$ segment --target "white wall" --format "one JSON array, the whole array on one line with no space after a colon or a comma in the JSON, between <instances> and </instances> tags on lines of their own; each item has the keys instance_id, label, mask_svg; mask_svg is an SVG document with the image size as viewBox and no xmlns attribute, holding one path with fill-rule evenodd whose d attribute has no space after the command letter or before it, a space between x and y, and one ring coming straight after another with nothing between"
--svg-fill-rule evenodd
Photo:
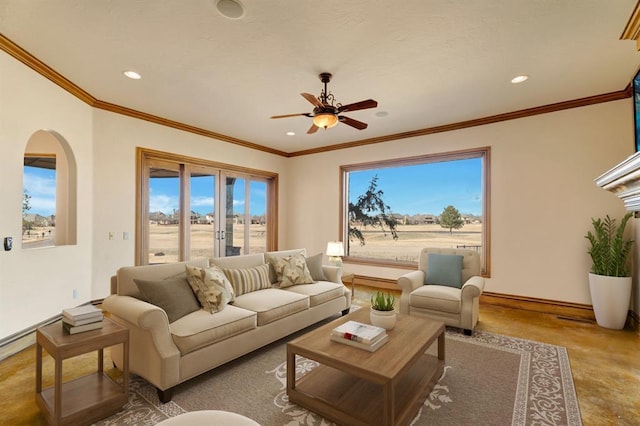
<instances>
[{"instance_id":1,"label":"white wall","mask_svg":"<svg viewBox=\"0 0 640 426\"><path fill-rule=\"evenodd\" d=\"M0 203L0 240L8 236L14 239L14 248L10 251L0 250L0 339L59 314L62 308L92 299L91 279L92 211L92 123L91 108L68 93L4 53L0 53ZM33 134L42 129L52 130L60 134L69 144L76 160L78 173L77 200L81 210L77 222L77 245L62 246L23 250L21 246L22 218L22 190L23 158L27 143ZM78 291L78 299L73 299L73 289Z\"/></svg>"},{"instance_id":2,"label":"white wall","mask_svg":"<svg viewBox=\"0 0 640 426\"><path fill-rule=\"evenodd\" d=\"M327 241L338 238L339 180L339 165L350 164L486 146L491 146L491 221L491 277L487 283L486 291L578 303L591 304L587 279L590 266L585 235L591 227L591 218L607 215L620 218L624 213L623 203L614 195L597 187L593 180L633 152L633 113L631 99L607 103L450 132L291 159L291 175L295 176L284 189L298 205L309 206L304 213L290 218L287 246L307 246L312 254L324 250ZM362 275L395 279L406 270L345 264L344 270Z\"/></svg>"}]
</instances>

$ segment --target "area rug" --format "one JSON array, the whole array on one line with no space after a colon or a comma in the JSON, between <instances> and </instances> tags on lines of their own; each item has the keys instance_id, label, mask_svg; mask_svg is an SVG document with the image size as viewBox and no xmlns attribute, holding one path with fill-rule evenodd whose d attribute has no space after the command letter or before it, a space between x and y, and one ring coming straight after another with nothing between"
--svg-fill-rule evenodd
<instances>
[{"instance_id":1,"label":"area rug","mask_svg":"<svg viewBox=\"0 0 640 426\"><path fill-rule=\"evenodd\" d=\"M444 372L411 424L415 426L428 425L465 425L480 424L503 425L582 425L566 348L479 331L469 338L453 329L446 329L446 359ZM170 403L161 405L154 388L142 379L134 376L132 380L130 401L121 412L99 423L100 426L128 424L151 425L184 412L200 410L223 410L235 412L253 419L264 426L329 425L333 423L288 401L286 393L286 353L285 344L289 337L252 353L178 386ZM298 357L296 369L299 375L317 366L314 361Z\"/></svg>"}]
</instances>

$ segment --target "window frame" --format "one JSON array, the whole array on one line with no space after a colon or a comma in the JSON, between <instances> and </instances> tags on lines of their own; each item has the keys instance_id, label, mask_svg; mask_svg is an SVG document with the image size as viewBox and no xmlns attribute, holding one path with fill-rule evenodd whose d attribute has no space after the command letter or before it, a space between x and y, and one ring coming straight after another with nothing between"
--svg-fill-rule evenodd
<instances>
[{"instance_id":1,"label":"window frame","mask_svg":"<svg viewBox=\"0 0 640 426\"><path fill-rule=\"evenodd\" d=\"M267 184L266 228L267 226L266 247L267 251L277 250L278 220L277 213L278 197L278 174L271 172L254 169L177 154L138 147L136 151L136 194L135 265L147 265L149 244L148 234L149 210L149 164L155 164L165 166L170 165L179 170L180 178L180 221L179 248L181 260L189 257L188 233L186 228L189 217L184 217L187 213L183 206L185 197L190 197L188 179L183 179L185 172L200 167L218 169L225 175L239 176L246 179L263 181Z\"/></svg>"},{"instance_id":2,"label":"window frame","mask_svg":"<svg viewBox=\"0 0 640 426\"><path fill-rule=\"evenodd\" d=\"M340 166L340 194L339 231L343 241L348 241L348 208L349 202L348 195L349 181L348 176L349 172L375 169L418 165L428 163L461 160L472 158L482 158L482 180L481 184L482 190L482 221L483 225L481 267L483 277L490 277L491 267L491 167L491 148L490 146L455 151L427 154L416 156L362 163L349 164ZM343 259L345 263L405 269L417 269L418 262L400 261L365 258L345 255Z\"/></svg>"}]
</instances>

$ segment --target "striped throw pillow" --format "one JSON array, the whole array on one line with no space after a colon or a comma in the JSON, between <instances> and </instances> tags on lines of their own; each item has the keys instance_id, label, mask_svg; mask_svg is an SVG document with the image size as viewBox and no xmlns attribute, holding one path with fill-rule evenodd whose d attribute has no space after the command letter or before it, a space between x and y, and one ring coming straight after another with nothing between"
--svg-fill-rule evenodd
<instances>
[{"instance_id":1,"label":"striped throw pillow","mask_svg":"<svg viewBox=\"0 0 640 426\"><path fill-rule=\"evenodd\" d=\"M235 295L239 296L243 294L262 289L271 288L271 283L269 277L269 264L262 264L262 265L250 268L242 269L223 269L224 273L231 283L234 290Z\"/></svg>"}]
</instances>

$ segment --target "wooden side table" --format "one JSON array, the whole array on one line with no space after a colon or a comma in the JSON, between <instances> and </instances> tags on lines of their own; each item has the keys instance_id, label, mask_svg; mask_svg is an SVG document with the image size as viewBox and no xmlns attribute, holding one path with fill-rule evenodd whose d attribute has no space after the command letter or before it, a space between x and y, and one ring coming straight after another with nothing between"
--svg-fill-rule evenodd
<instances>
[{"instance_id":1,"label":"wooden side table","mask_svg":"<svg viewBox=\"0 0 640 426\"><path fill-rule=\"evenodd\" d=\"M354 289L355 275L354 273L348 273L350 274L343 275L342 278L343 282L346 281L350 281L350 284L352 299L355 297Z\"/></svg>"},{"instance_id":2,"label":"wooden side table","mask_svg":"<svg viewBox=\"0 0 640 426\"><path fill-rule=\"evenodd\" d=\"M129 330L104 317L102 329L93 330L72 335L64 333L61 323L56 323L36 329L36 402L48 422L53 425L71 425L90 424L116 413L128 401L129 387ZM98 359L97 372L63 383L62 378L62 360L98 350ZM103 348L122 344L123 356L123 383L120 385L114 382L103 370ZM43 347L55 360L55 371L54 386L43 390L42 385L42 351Z\"/></svg>"}]
</instances>

